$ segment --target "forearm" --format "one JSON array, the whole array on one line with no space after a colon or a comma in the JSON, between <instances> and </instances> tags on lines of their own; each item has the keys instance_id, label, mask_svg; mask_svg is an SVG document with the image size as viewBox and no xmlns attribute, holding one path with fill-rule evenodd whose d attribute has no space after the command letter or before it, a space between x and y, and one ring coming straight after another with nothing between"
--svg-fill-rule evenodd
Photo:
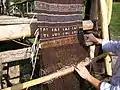
<instances>
[{"instance_id":1,"label":"forearm","mask_svg":"<svg viewBox=\"0 0 120 90\"><path fill-rule=\"evenodd\" d=\"M107 40L103 40L102 45L102 49L107 52L111 52L117 55L119 54L120 48L120 41L115 41L109 40L111 41Z\"/></svg>"},{"instance_id":2,"label":"forearm","mask_svg":"<svg viewBox=\"0 0 120 90\"><path fill-rule=\"evenodd\" d=\"M100 90L100 85L101 81L97 79L92 76L88 76L90 77L86 80L88 81L98 90Z\"/></svg>"},{"instance_id":3,"label":"forearm","mask_svg":"<svg viewBox=\"0 0 120 90\"><path fill-rule=\"evenodd\" d=\"M105 40L99 39L97 37L97 42L96 43L98 44L102 44L102 49L107 52L111 52L115 54L119 53L120 47L120 41L114 41L110 40L109 42L109 40Z\"/></svg>"},{"instance_id":4,"label":"forearm","mask_svg":"<svg viewBox=\"0 0 120 90\"><path fill-rule=\"evenodd\" d=\"M92 76L91 76L87 79L85 80L89 81L93 86L94 84L94 87L98 90L120 90L120 85L119 84L115 86L106 82L101 82L101 81L97 79Z\"/></svg>"}]
</instances>

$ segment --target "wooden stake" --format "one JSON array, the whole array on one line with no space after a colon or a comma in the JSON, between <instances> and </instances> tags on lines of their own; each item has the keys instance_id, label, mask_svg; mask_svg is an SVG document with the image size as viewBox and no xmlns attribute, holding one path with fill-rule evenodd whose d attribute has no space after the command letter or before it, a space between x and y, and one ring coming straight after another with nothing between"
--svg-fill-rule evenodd
<instances>
[{"instance_id":1,"label":"wooden stake","mask_svg":"<svg viewBox=\"0 0 120 90\"><path fill-rule=\"evenodd\" d=\"M1 90L21 90L26 88L29 87L39 84L46 82L51 80L56 79L60 77L64 76L73 72L74 70L74 66L70 66L66 68L58 71L54 73L50 74L46 76L41 77L37 79L33 80L20 84L10 87L3 89ZM96 57L91 60L86 61L82 61L81 63L86 66L92 62L90 61L95 62L100 59L104 57L110 53L103 53L105 54L101 54L101 55Z\"/></svg>"},{"instance_id":2,"label":"wooden stake","mask_svg":"<svg viewBox=\"0 0 120 90\"><path fill-rule=\"evenodd\" d=\"M100 5L101 13L102 25L102 29L103 39L108 40L109 40L109 36L108 25L108 18L107 20L108 16L107 18L107 12L106 1L104 0L100 0ZM111 60L110 56L108 56L105 58L106 70L106 71L108 75L112 76L112 71Z\"/></svg>"}]
</instances>

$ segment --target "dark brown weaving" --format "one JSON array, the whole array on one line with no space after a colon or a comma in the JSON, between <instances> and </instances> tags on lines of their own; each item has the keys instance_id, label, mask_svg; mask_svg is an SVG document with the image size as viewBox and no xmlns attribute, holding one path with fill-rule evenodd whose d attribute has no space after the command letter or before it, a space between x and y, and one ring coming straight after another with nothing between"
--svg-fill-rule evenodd
<instances>
[{"instance_id":1,"label":"dark brown weaving","mask_svg":"<svg viewBox=\"0 0 120 90\"><path fill-rule=\"evenodd\" d=\"M88 49L84 48L80 43L81 43L78 39L78 32L82 27L82 22L81 24L82 18L83 7L82 0L35 0L35 6L37 14L38 25L40 32L41 54L42 52L41 59L42 59L41 63L44 73L41 74L45 75L54 72L62 68L64 68L67 66L72 65L85 59L88 55ZM55 80L50 83L46 84L47 85L49 90L80 90L80 82L77 78L75 74L71 74L66 76Z\"/></svg>"}]
</instances>

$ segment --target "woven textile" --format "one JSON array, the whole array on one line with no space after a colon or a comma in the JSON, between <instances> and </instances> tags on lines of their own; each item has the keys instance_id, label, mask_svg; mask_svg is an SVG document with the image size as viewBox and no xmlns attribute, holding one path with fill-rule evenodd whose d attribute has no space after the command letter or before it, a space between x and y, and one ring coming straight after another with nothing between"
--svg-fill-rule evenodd
<instances>
[{"instance_id":1,"label":"woven textile","mask_svg":"<svg viewBox=\"0 0 120 90\"><path fill-rule=\"evenodd\" d=\"M60 69L70 65L72 65L85 59L86 56L88 56L88 49L83 47L78 39L78 33L79 31L82 27L82 19L83 7L82 0L35 0L35 7L37 14L38 25L40 32L41 51L41 67L43 71L41 71L41 74L44 75L49 74L55 72ZM82 90L80 84L80 82L76 76L76 74L72 74L65 76L48 83L49 84L45 84L45 85L44 90ZM45 89L46 86L47 89Z\"/></svg>"},{"instance_id":2,"label":"woven textile","mask_svg":"<svg viewBox=\"0 0 120 90\"><path fill-rule=\"evenodd\" d=\"M48 39L64 37L77 34L77 32L82 26L81 19L82 21L82 15L83 9L82 0L36 0L35 3L35 7L36 11L38 14L37 13L37 18L39 25L41 37L41 39Z\"/></svg>"}]
</instances>

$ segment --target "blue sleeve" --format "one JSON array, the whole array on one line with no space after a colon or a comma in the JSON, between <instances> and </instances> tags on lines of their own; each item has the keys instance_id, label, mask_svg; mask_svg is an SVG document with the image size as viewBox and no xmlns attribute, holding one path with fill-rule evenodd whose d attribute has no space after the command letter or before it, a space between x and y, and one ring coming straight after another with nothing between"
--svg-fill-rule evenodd
<instances>
[{"instance_id":1,"label":"blue sleeve","mask_svg":"<svg viewBox=\"0 0 120 90\"><path fill-rule=\"evenodd\" d=\"M106 82L102 82L100 86L100 90L120 90L120 87L118 83L118 86L114 86Z\"/></svg>"},{"instance_id":2,"label":"blue sleeve","mask_svg":"<svg viewBox=\"0 0 120 90\"><path fill-rule=\"evenodd\" d=\"M120 41L113 41L103 40L102 45L102 49L107 52L111 52L115 54L118 54L120 51Z\"/></svg>"}]
</instances>

